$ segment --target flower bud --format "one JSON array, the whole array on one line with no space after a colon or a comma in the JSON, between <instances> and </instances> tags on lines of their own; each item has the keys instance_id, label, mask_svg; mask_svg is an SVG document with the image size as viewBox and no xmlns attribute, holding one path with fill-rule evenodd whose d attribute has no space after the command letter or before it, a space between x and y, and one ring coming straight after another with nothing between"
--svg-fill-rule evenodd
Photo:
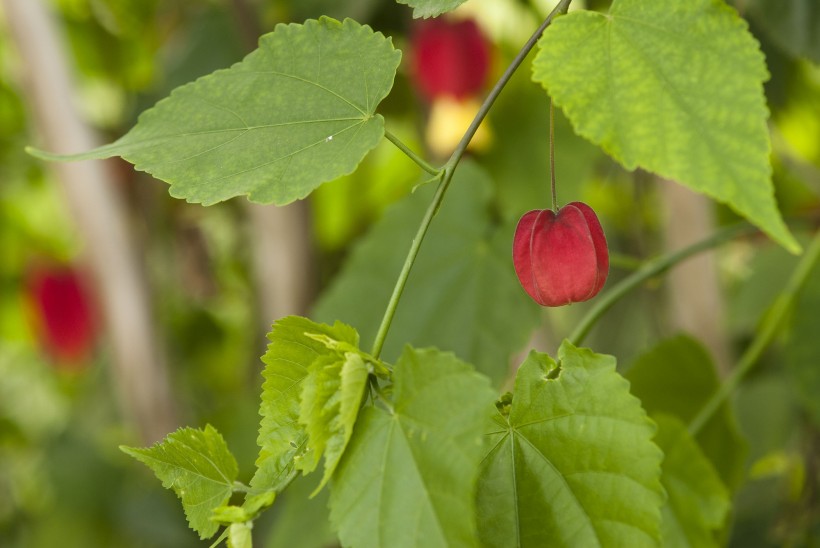
<instances>
[{"instance_id":1,"label":"flower bud","mask_svg":"<svg viewBox=\"0 0 820 548\"><path fill-rule=\"evenodd\" d=\"M608 273L609 261L607 243L601 226L593 210L582 202L572 202L559 209L557 214L550 209L530 211L521 218L515 231L513 247L513 262L516 273L523 288L534 300L543 306L560 306L575 302L585 301L596 295L604 286Z\"/></svg>"}]
</instances>

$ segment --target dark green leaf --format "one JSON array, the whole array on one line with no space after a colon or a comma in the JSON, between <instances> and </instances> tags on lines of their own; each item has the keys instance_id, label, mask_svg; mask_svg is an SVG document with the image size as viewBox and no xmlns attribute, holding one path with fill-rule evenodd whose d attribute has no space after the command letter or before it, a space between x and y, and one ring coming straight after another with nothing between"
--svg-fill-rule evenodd
<instances>
[{"instance_id":1,"label":"dark green leaf","mask_svg":"<svg viewBox=\"0 0 820 548\"><path fill-rule=\"evenodd\" d=\"M718 547L716 533L722 526L730 508L729 494L711 463L705 456L696 442L690 436L685 424L671 415L658 414L651 416L659 428L655 441L665 454L662 469L662 482L668 497L662 511L662 532L663 546L670 548L699 548Z\"/></svg>"},{"instance_id":2,"label":"dark green leaf","mask_svg":"<svg viewBox=\"0 0 820 548\"><path fill-rule=\"evenodd\" d=\"M820 63L820 5L814 0L749 0L744 7L759 25L764 29L774 42L794 56L802 56L810 59L815 62Z\"/></svg>"},{"instance_id":3,"label":"dark green leaf","mask_svg":"<svg viewBox=\"0 0 820 548\"><path fill-rule=\"evenodd\" d=\"M404 344L440 346L451 350L497 380L507 375L509 356L524 345L539 321L539 307L530 300L519 284L512 267L511 246L514 226L496 224L490 208L491 181L474 163L465 162L459 167L441 210L433 222L410 276L384 348L384 355L391 360L398 356ZM435 189L429 184L389 209L384 217L356 247L343 270L317 304L315 314L319 319L339 318L357 327L365 341L373 340L415 232Z\"/></svg>"},{"instance_id":4,"label":"dark green leaf","mask_svg":"<svg viewBox=\"0 0 820 548\"><path fill-rule=\"evenodd\" d=\"M416 350L407 347L395 367L392 409L388 411L373 407L364 408L352 438L336 472L330 499L331 517L345 546L437 547L454 546L476 546L474 494L475 483L482 452L482 433L487 428L494 395L487 380L451 354L432 349Z\"/></svg>"},{"instance_id":5,"label":"dark green leaf","mask_svg":"<svg viewBox=\"0 0 820 548\"><path fill-rule=\"evenodd\" d=\"M210 519L213 510L225 504L231 496L238 470L236 461L230 452L222 436L211 426L207 425L204 430L182 428L169 435L162 441L149 448L136 448L121 446L121 450L150 467L162 482L163 487L172 489L181 500L190 527L199 533L201 539L210 538L220 526Z\"/></svg>"},{"instance_id":6,"label":"dark green leaf","mask_svg":"<svg viewBox=\"0 0 820 548\"><path fill-rule=\"evenodd\" d=\"M625 374L631 385L632 393L641 399L643 405L649 414L662 413L672 415L687 423L692 420L709 398L718 388L719 380L710 356L698 342L687 336L680 336L663 341L639 358ZM731 489L736 489L743 480L746 451L746 444L738 429L737 422L730 406L725 403L703 427L696 438L706 455L718 471L723 482Z\"/></svg>"},{"instance_id":7,"label":"dark green leaf","mask_svg":"<svg viewBox=\"0 0 820 548\"><path fill-rule=\"evenodd\" d=\"M42 159L73 160L121 156L140 169L170 183L172 196L208 205L245 193L252 202L284 204L304 197L322 183L350 173L383 136L383 118L374 112L382 99L389 93L401 55L386 37L349 19L341 23L328 17L300 24L282 25L260 39L260 48L229 69L221 70L179 88L153 108L142 114L136 127L116 142L87 153L63 156L31 151Z\"/></svg>"},{"instance_id":8,"label":"dark green leaf","mask_svg":"<svg viewBox=\"0 0 820 548\"><path fill-rule=\"evenodd\" d=\"M820 267L816 266L799 295L795 306L790 339L785 348L785 363L792 378L795 390L803 406L816 424L820 426L820 340L818 336L818 311L820 311Z\"/></svg>"},{"instance_id":9,"label":"dark green leaf","mask_svg":"<svg viewBox=\"0 0 820 548\"><path fill-rule=\"evenodd\" d=\"M263 372L264 380L260 411L262 418L258 440L260 451L256 464L258 469L250 484L256 489L278 491L290 481L296 472L294 458L306 458L307 433L299 422L301 386L312 363L322 356L337 354L316 337L321 336L357 347L358 336L355 330L339 322L331 326L316 323L304 318L293 316L276 321L269 336L270 342L267 352L262 359L266 366Z\"/></svg>"},{"instance_id":10,"label":"dark green leaf","mask_svg":"<svg viewBox=\"0 0 820 548\"><path fill-rule=\"evenodd\" d=\"M580 10L559 18L545 31L534 65L534 79L542 84L563 109L579 134L599 145L629 170L641 167L691 187L731 206L793 253L801 249L781 219L774 197L769 159L771 148L766 120L768 115L762 84L768 77L765 59L743 20L720 0L614 0L609 14Z\"/></svg>"},{"instance_id":11,"label":"dark green leaf","mask_svg":"<svg viewBox=\"0 0 820 548\"><path fill-rule=\"evenodd\" d=\"M483 460L478 492L478 523L482 542L488 546L657 546L660 540L660 509L665 499L660 481L662 453L651 439L656 430L636 398L629 393L629 385L615 370L615 359L576 348L566 342L560 347L558 364L547 355L532 352L518 371L509 417L496 414L495 427L489 434L492 447Z\"/></svg>"}]
</instances>

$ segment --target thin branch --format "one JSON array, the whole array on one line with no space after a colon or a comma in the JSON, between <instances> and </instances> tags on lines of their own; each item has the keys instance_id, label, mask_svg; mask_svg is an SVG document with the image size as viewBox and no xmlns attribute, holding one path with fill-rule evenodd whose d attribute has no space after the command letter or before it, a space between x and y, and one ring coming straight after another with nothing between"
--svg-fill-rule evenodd
<instances>
[{"instance_id":1,"label":"thin branch","mask_svg":"<svg viewBox=\"0 0 820 548\"><path fill-rule=\"evenodd\" d=\"M721 385L718 391L711 397L689 425L689 431L692 436L696 436L749 371L772 341L813 269L820 259L820 230L815 236L785 287L777 297L770 311L752 343L741 357L736 366L731 373Z\"/></svg>"},{"instance_id":2,"label":"thin branch","mask_svg":"<svg viewBox=\"0 0 820 548\"><path fill-rule=\"evenodd\" d=\"M387 307L375 339L371 353L376 359L380 356L388 332L411 270L432 220L438 211L451 181L455 170L468 145L500 93L535 45L545 30L557 15L565 13L572 0L561 0L538 28L519 52L490 92L453 153L443 169L443 176L432 201L428 207L414 238Z\"/></svg>"},{"instance_id":3,"label":"thin branch","mask_svg":"<svg viewBox=\"0 0 820 548\"><path fill-rule=\"evenodd\" d=\"M422 169L428 173L435 176L440 174L441 170L432 166L412 150L390 131L385 130L385 137L390 141Z\"/></svg>"},{"instance_id":4,"label":"thin branch","mask_svg":"<svg viewBox=\"0 0 820 548\"><path fill-rule=\"evenodd\" d=\"M595 306L584 316L568 339L574 346L579 346L595 324L603 315L607 311L624 296L647 280L660 274L691 256L703 251L710 249L737 237L755 232L756 228L744 223L728 227L697 243L680 250L659 257L648 262L642 267L617 284L597 300Z\"/></svg>"}]
</instances>

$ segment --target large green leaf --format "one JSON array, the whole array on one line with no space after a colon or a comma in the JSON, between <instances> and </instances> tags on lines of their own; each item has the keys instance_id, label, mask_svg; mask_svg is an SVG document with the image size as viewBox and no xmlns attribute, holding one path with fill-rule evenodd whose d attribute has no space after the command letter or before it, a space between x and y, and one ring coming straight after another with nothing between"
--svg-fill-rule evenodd
<instances>
[{"instance_id":1,"label":"large green leaf","mask_svg":"<svg viewBox=\"0 0 820 548\"><path fill-rule=\"evenodd\" d=\"M451 354L432 349L417 350L407 347L395 367L392 409L385 410L368 406L362 413L349 445L336 472L330 499L331 517L345 546L437 547L454 546L476 546L474 491L482 449L482 434L489 424L489 412L494 395L487 380Z\"/></svg>"},{"instance_id":2,"label":"large green leaf","mask_svg":"<svg viewBox=\"0 0 820 548\"><path fill-rule=\"evenodd\" d=\"M793 55L806 57L820 64L820 4L815 0L750 0L743 5L757 23L764 29L774 42Z\"/></svg>"},{"instance_id":3,"label":"large green leaf","mask_svg":"<svg viewBox=\"0 0 820 548\"><path fill-rule=\"evenodd\" d=\"M150 467L162 482L163 487L172 489L181 500L190 527L199 533L201 539L210 538L217 530L220 524L210 520L212 511L226 503L231 496L238 471L236 460L230 452L222 436L211 426L207 425L204 430L183 428L169 435L162 441L149 448L137 448L121 446L121 450Z\"/></svg>"},{"instance_id":4,"label":"large green leaf","mask_svg":"<svg viewBox=\"0 0 820 548\"><path fill-rule=\"evenodd\" d=\"M681 335L661 342L637 359L624 376L631 382L631 390L641 401L648 414L661 413L672 415L685 422L691 421L719 386L719 381L713 362L704 348L692 338ZM747 451L745 441L740 432L731 405L724 404L703 427L696 438L705 454L717 469L723 482L732 489L738 488L744 477L744 465Z\"/></svg>"},{"instance_id":5,"label":"large green leaf","mask_svg":"<svg viewBox=\"0 0 820 548\"><path fill-rule=\"evenodd\" d=\"M511 408L500 407L495 419L495 428L488 434L492 447L483 460L478 493L478 522L482 542L488 546L656 546L660 540L660 510L665 498L660 480L662 453L651 441L655 428L635 397L629 394L629 385L615 370L615 358L576 348L566 341L559 350L559 364L546 355L532 352L518 370Z\"/></svg>"},{"instance_id":6,"label":"large green leaf","mask_svg":"<svg viewBox=\"0 0 820 548\"><path fill-rule=\"evenodd\" d=\"M322 356L311 365L309 374L303 385L301 400L300 421L307 429L311 454L300 463L299 468L308 473L315 469L321 456L325 457L324 475L314 494L324 486L332 475L351 437L368 380L368 369L361 355L354 352L348 352L342 355Z\"/></svg>"},{"instance_id":7,"label":"large green leaf","mask_svg":"<svg viewBox=\"0 0 820 548\"><path fill-rule=\"evenodd\" d=\"M263 389L260 410L262 417L258 439L260 453L256 463L258 469L250 484L256 489L280 491L296 474L295 458L312 458L306 454L308 436L303 426L299 424L301 387L312 363L321 357L338 355L336 351L329 349L325 343L316 338L322 336L354 346L358 346L358 336L355 330L339 322L331 326L316 323L302 317L290 316L277 321L268 337L271 341L262 360L265 364Z\"/></svg>"},{"instance_id":8,"label":"large green leaf","mask_svg":"<svg viewBox=\"0 0 820 548\"><path fill-rule=\"evenodd\" d=\"M803 406L816 424L820 426L820 365L820 340L817 336L817 321L820 308L820 266L815 266L806 283L800 292L795 306L789 343L785 348L785 362L796 392Z\"/></svg>"},{"instance_id":9,"label":"large green leaf","mask_svg":"<svg viewBox=\"0 0 820 548\"><path fill-rule=\"evenodd\" d=\"M349 19L341 23L328 17L300 24L282 25L260 39L260 47L241 62L179 88L140 116L137 126L114 143L84 154L62 156L33 151L41 159L72 160L121 156L140 169L170 183L172 196L208 205L245 193L253 202L283 204L304 197L322 183L350 173L383 136L383 118L374 112L380 101L389 93L401 55L384 36Z\"/></svg>"},{"instance_id":10,"label":"large green leaf","mask_svg":"<svg viewBox=\"0 0 820 548\"><path fill-rule=\"evenodd\" d=\"M768 115L762 84L768 77L765 59L743 20L721 0L614 0L609 14L581 10L557 19L540 40L540 49L533 65L534 79L542 84L571 120L577 132L602 148L628 169L643 168L707 194L728 205L767 232L775 240L794 253L801 249L782 221L774 198L769 160L770 144L766 120Z\"/></svg>"},{"instance_id":11,"label":"large green leaf","mask_svg":"<svg viewBox=\"0 0 820 548\"><path fill-rule=\"evenodd\" d=\"M400 4L404 4L414 8L413 15L414 18L423 18L436 17L441 14L455 9L467 0L396 0Z\"/></svg>"},{"instance_id":12,"label":"large green leaf","mask_svg":"<svg viewBox=\"0 0 820 548\"><path fill-rule=\"evenodd\" d=\"M663 546L669 548L700 548L717 547L716 533L722 526L730 507L729 494L711 463L705 456L682 422L671 415L658 414L651 416L659 428L655 441L665 454L662 469L662 482L668 497L662 511L662 532Z\"/></svg>"},{"instance_id":13,"label":"large green leaf","mask_svg":"<svg viewBox=\"0 0 820 548\"><path fill-rule=\"evenodd\" d=\"M384 348L384 356L390 360L397 358L405 342L416 346L431 345L449 349L495 379L503 378L507 374L509 356L524 345L539 320L539 307L530 300L516 279L511 260L511 245L514 226L496 224L490 206L491 183L486 174L473 163L463 162L456 174L441 210L432 224L410 276ZM317 304L315 314L319 319L339 318L356 327L366 342L374 338L414 234L435 189L427 185L386 211L384 217L356 247L343 270Z\"/></svg>"}]
</instances>

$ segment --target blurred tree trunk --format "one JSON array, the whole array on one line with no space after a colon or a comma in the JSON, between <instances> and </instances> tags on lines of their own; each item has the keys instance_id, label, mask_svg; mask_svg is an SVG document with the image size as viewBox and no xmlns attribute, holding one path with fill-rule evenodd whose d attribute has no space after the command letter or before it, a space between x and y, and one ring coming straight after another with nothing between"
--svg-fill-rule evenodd
<instances>
[{"instance_id":1,"label":"blurred tree trunk","mask_svg":"<svg viewBox=\"0 0 820 548\"><path fill-rule=\"evenodd\" d=\"M670 324L674 329L688 332L698 339L710 352L721 374L727 373L730 358L725 325L725 302L719 280L715 252L709 251L689 259L669 272L666 283L669 304ZM660 191L664 207L664 237L666 250L680 249L703 239L712 234L715 228L711 201L706 197L671 181L661 181Z\"/></svg>"},{"instance_id":2,"label":"blurred tree trunk","mask_svg":"<svg viewBox=\"0 0 820 548\"><path fill-rule=\"evenodd\" d=\"M68 206L84 244L84 257L94 277L112 348L112 378L124 416L134 424L143 444L154 442L177 427L167 367L158 348L149 307L149 297L142 269L127 220L128 216L122 197L117 191L115 166L109 161L72 162L51 165L62 186ZM65 53L67 48L42 0L2 0L13 41L22 60L28 104L45 148L58 153L78 152L96 147L99 143L94 133L81 119L73 103L73 85L70 73L70 62Z\"/></svg>"}]
</instances>

